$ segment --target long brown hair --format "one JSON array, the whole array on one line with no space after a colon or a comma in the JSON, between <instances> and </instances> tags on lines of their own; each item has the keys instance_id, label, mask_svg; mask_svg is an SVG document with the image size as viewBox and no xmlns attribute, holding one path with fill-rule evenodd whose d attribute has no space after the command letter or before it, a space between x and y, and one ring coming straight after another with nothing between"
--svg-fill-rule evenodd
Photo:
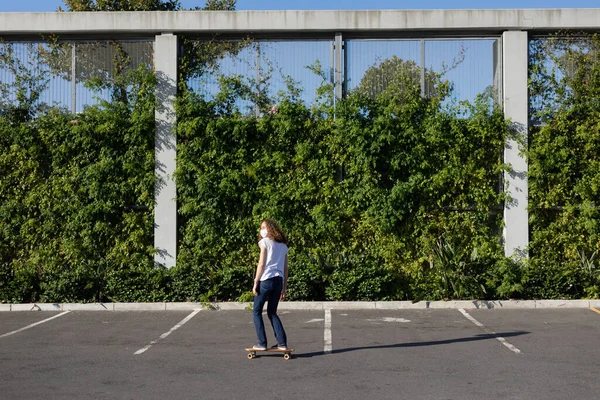
<instances>
[{"instance_id":1,"label":"long brown hair","mask_svg":"<svg viewBox=\"0 0 600 400\"><path fill-rule=\"evenodd\" d=\"M277 242L283 243L288 245L288 240L286 235L282 229L276 221L272 219L264 219L260 224L265 223L268 232L266 236ZM259 234L259 241L261 238Z\"/></svg>"}]
</instances>

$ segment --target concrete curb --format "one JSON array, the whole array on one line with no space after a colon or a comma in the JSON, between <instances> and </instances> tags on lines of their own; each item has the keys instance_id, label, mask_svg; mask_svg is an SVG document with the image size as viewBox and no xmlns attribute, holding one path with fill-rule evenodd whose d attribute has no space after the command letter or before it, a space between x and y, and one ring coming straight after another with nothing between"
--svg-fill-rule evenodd
<instances>
[{"instance_id":1,"label":"concrete curb","mask_svg":"<svg viewBox=\"0 0 600 400\"><path fill-rule=\"evenodd\" d=\"M10 304L10 311L62 311L62 304L56 303L27 303L23 304Z\"/></svg>"},{"instance_id":2,"label":"concrete curb","mask_svg":"<svg viewBox=\"0 0 600 400\"><path fill-rule=\"evenodd\" d=\"M166 303L112 303L115 311L166 311Z\"/></svg>"},{"instance_id":3,"label":"concrete curb","mask_svg":"<svg viewBox=\"0 0 600 400\"><path fill-rule=\"evenodd\" d=\"M371 302L337 302L333 301L313 302L281 302L278 310L323 310L327 309L338 310L394 310L429 309L544 309L571 308L600 308L600 300L491 300L487 301L479 300L463 300L459 301L423 301L415 303L408 301ZM209 303L187 302L160 302L156 303L42 303L20 304L0 304L0 312L17 311L189 311L198 309L226 311L237 310L250 310L252 303L248 302L219 302Z\"/></svg>"},{"instance_id":4,"label":"concrete curb","mask_svg":"<svg viewBox=\"0 0 600 400\"><path fill-rule=\"evenodd\" d=\"M114 303L91 303L87 304L77 303L66 303L62 304L62 311L114 311Z\"/></svg>"}]
</instances>

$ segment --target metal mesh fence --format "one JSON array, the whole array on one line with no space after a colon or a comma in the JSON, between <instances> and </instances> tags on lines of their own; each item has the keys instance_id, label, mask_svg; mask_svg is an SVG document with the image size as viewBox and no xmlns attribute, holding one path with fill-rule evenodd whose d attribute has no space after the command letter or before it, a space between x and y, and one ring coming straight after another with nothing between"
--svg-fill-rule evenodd
<instances>
[{"instance_id":1,"label":"metal mesh fence","mask_svg":"<svg viewBox=\"0 0 600 400\"><path fill-rule=\"evenodd\" d=\"M411 77L412 84L419 86L425 96L434 93L436 79L449 80L453 88L451 99L457 101L467 100L472 102L477 95L492 87L498 92L500 88L500 72L498 39L494 38L459 40L454 39L434 40L347 40L347 65L346 76L348 89L362 91L373 96L382 91L399 75L406 74Z\"/></svg>"},{"instance_id":2,"label":"metal mesh fence","mask_svg":"<svg viewBox=\"0 0 600 400\"><path fill-rule=\"evenodd\" d=\"M220 82L225 77L237 77L252 91L261 93L273 103L277 102L277 98L284 92L288 92L292 88L299 91L299 98L308 104L313 103L316 99L316 92L321 85L330 83L333 68L332 41L323 40L313 41L293 40L289 41L255 41L249 42L236 54L223 54L214 67L207 70L199 76L193 76L187 82L189 87L209 100L214 99L216 94L221 90ZM257 113L256 103L249 99L241 99L236 105L242 112L251 113ZM325 73L325 77L319 75L314 69L320 69Z\"/></svg>"},{"instance_id":3,"label":"metal mesh fence","mask_svg":"<svg viewBox=\"0 0 600 400\"><path fill-rule=\"evenodd\" d=\"M345 93L357 91L373 96L382 91L400 75L408 75L410 82L418 87L424 95L433 94L435 84L439 79L450 81L453 89L449 101L474 100L477 95L492 87L500 97L501 69L499 38L449 39L434 40L430 39L357 39L345 40L341 65L337 66L333 40L253 41L234 54L224 53L210 70L188 80L187 85L210 100L219 92L219 81L226 77L238 77L257 92L261 91L274 101L279 91L286 90L289 81L301 90L301 99L310 105L317 100L316 92L318 87L324 84L334 84L334 70L342 69L342 83ZM237 106L246 113L256 113L256 105L250 99L238 101ZM318 65L323 76L306 67Z\"/></svg>"},{"instance_id":4,"label":"metal mesh fence","mask_svg":"<svg viewBox=\"0 0 600 400\"><path fill-rule=\"evenodd\" d=\"M597 41L590 36L582 35L552 35L533 37L529 42L529 100L530 122L533 126L542 126L550 121L553 117L555 112L561 108L565 100L572 92L572 80L579 74L590 74L591 63L598 63L600 58Z\"/></svg>"},{"instance_id":5,"label":"metal mesh fence","mask_svg":"<svg viewBox=\"0 0 600 400\"><path fill-rule=\"evenodd\" d=\"M75 76L77 112L82 110L85 105L95 104L100 99L108 100L111 95L111 85L115 79L115 75L129 72L143 66L151 67L153 60L153 42L102 42L80 43L76 44ZM86 82L93 78L97 79L104 84L101 91L95 92L86 87Z\"/></svg>"},{"instance_id":6,"label":"metal mesh fence","mask_svg":"<svg viewBox=\"0 0 600 400\"><path fill-rule=\"evenodd\" d=\"M346 73L346 86L349 91L358 91L370 96L374 96L385 90L401 73L406 73L410 78L410 83L420 87L421 75L421 41L417 40L347 40L346 47L347 66Z\"/></svg>"},{"instance_id":7,"label":"metal mesh fence","mask_svg":"<svg viewBox=\"0 0 600 400\"><path fill-rule=\"evenodd\" d=\"M233 53L223 52L212 66L189 78L188 86L210 99L220 91L220 82L225 77L237 77L253 92L269 102L275 103L282 92L297 91L297 96L309 105L317 101L317 88L334 83L334 69L343 69L343 85L346 92L357 90L373 95L385 89L399 71L404 71L425 95L432 93L436 75L448 80L453 84L452 100L472 100L489 87L500 90L500 71L499 42L497 38L435 40L431 39L396 40L362 39L345 40L342 65L335 65L334 38L330 40L267 40L249 41ZM51 106L60 106L78 113L87 105L97 104L102 99L108 100L111 96L111 86L117 73L127 72L142 65L152 66L153 54L153 41L102 42L75 42L50 45L46 43L0 43L1 56L0 75L3 91L3 102L15 102L17 97L17 77L24 74L32 80L37 76L42 89L39 103ZM248 95L236 104L241 111L251 114L258 113L257 96ZM89 88L90 79L100 83L95 90Z\"/></svg>"},{"instance_id":8,"label":"metal mesh fence","mask_svg":"<svg viewBox=\"0 0 600 400\"><path fill-rule=\"evenodd\" d=\"M0 101L3 106L12 105L16 107L32 98L35 92L39 92L39 97L35 103L52 106L70 107L71 92L69 82L57 74L52 73L51 68L45 56L52 52L46 43L0 43L0 87L2 92ZM71 58L71 48L66 48L61 55Z\"/></svg>"},{"instance_id":9,"label":"metal mesh fence","mask_svg":"<svg viewBox=\"0 0 600 400\"><path fill-rule=\"evenodd\" d=\"M0 83L2 90L2 103L17 105L23 96L28 97L36 90L41 93L36 102L38 106L62 107L75 112L83 111L84 106L96 104L102 99L108 100L111 95L111 86L117 73L125 73L144 65L152 68L153 52L153 44L150 40L142 42L87 42L51 44L40 42L20 42L0 43ZM92 90L87 84L93 77L100 83L99 90Z\"/></svg>"},{"instance_id":10,"label":"metal mesh fence","mask_svg":"<svg viewBox=\"0 0 600 400\"><path fill-rule=\"evenodd\" d=\"M478 94L482 93L488 88L493 88L497 93L500 89L499 68L500 58L498 54L498 39L480 39L478 40L437 40L425 41L425 68L436 73L442 74L443 79L449 80L453 85L453 99L460 101L465 100L473 101Z\"/></svg>"}]
</instances>

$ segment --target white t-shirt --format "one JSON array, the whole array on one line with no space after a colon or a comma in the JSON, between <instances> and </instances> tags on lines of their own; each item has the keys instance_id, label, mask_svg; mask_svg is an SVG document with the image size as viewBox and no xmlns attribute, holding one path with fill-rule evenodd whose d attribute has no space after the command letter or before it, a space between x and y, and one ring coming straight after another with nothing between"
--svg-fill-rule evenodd
<instances>
[{"instance_id":1,"label":"white t-shirt","mask_svg":"<svg viewBox=\"0 0 600 400\"><path fill-rule=\"evenodd\" d=\"M284 276L285 258L288 252L288 247L283 243L277 242L267 237L259 241L258 245L265 248L267 252L266 256L265 265L260 281L264 281L271 278L278 276L283 278Z\"/></svg>"}]
</instances>

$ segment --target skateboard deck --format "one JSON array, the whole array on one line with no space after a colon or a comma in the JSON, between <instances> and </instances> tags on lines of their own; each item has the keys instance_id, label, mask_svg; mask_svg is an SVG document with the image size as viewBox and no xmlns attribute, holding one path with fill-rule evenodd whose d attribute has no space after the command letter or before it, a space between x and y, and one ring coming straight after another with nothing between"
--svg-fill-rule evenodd
<instances>
[{"instance_id":1,"label":"skateboard deck","mask_svg":"<svg viewBox=\"0 0 600 400\"><path fill-rule=\"evenodd\" d=\"M283 356L285 360L289 360L291 358L291 354L294 350L294 349L289 348L285 350L281 350L276 347L271 347L273 348L268 348L265 350L258 350L251 348L244 348L246 349L244 350L248 352L247 356L249 360L257 357L257 353L283 353Z\"/></svg>"}]
</instances>

